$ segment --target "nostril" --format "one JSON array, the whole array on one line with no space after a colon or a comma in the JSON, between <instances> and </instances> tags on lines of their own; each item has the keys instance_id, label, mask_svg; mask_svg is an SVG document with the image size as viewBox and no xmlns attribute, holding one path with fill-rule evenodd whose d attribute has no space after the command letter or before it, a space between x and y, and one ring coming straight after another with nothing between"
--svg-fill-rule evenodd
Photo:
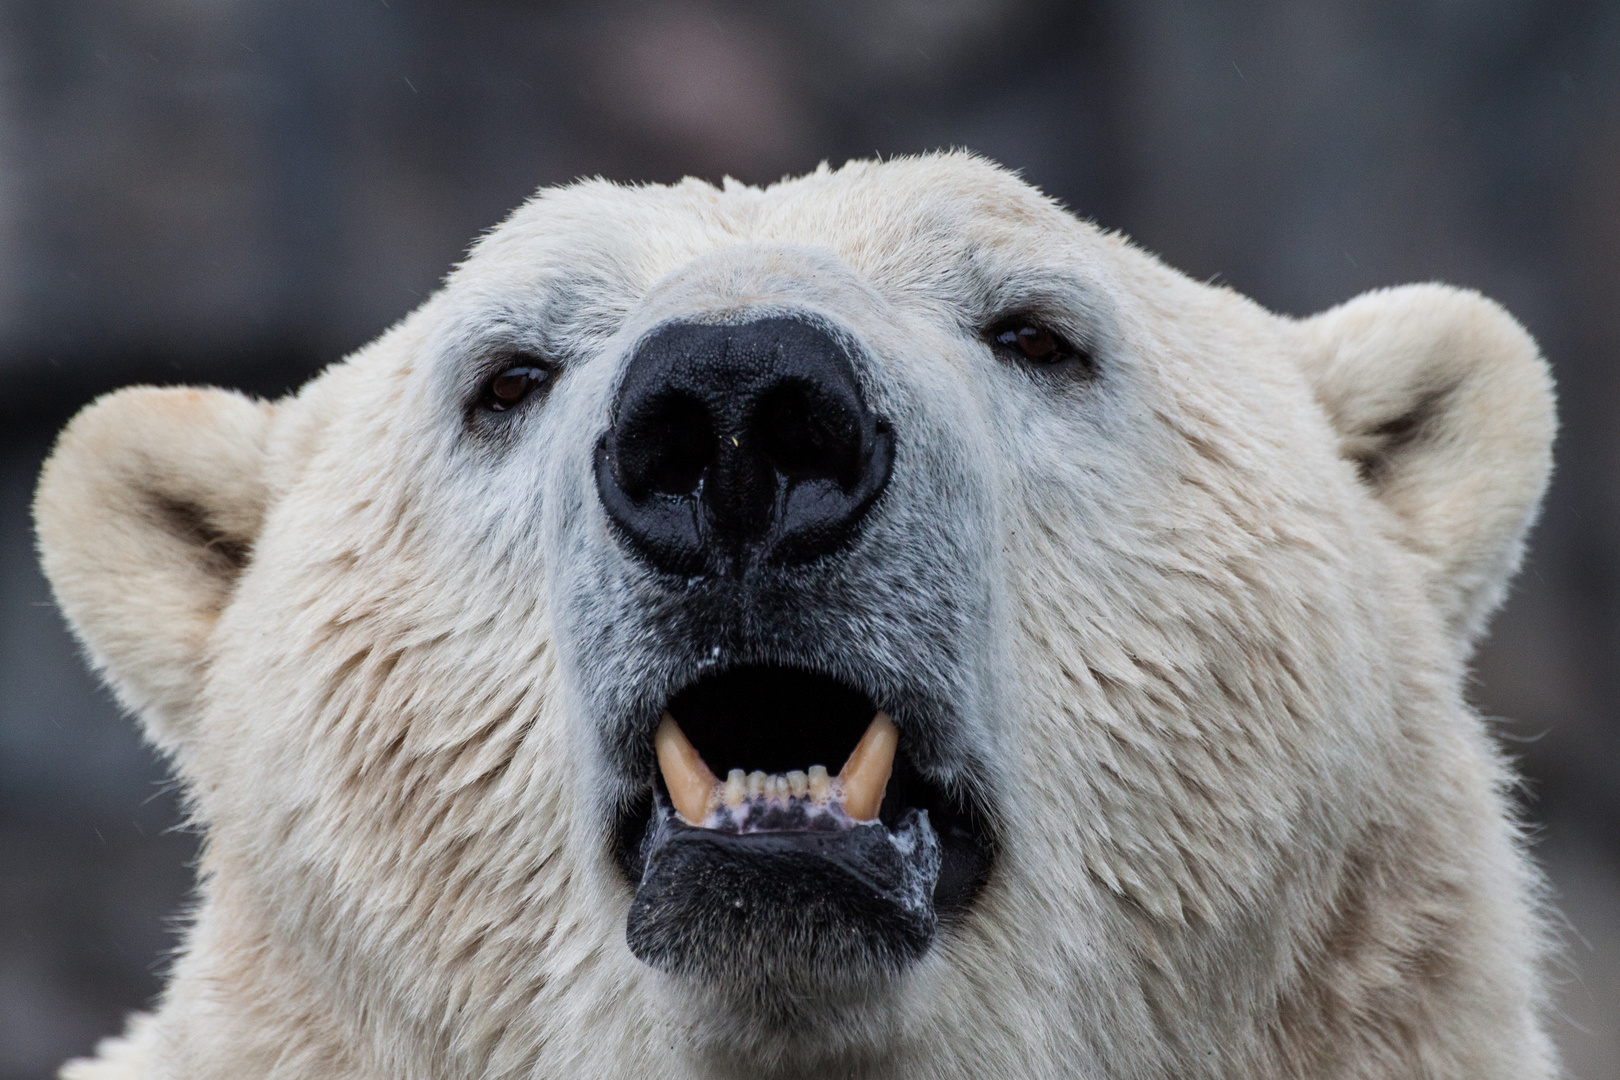
<instances>
[{"instance_id":1,"label":"nostril","mask_svg":"<svg viewBox=\"0 0 1620 1080\"><path fill-rule=\"evenodd\" d=\"M858 413L795 379L781 383L765 394L755 409L751 428L762 454L778 473L791 480L828 478L847 488L854 481L862 455L862 432Z\"/></svg>"},{"instance_id":2,"label":"nostril","mask_svg":"<svg viewBox=\"0 0 1620 1080\"><path fill-rule=\"evenodd\" d=\"M711 416L703 403L686 394L672 393L654 400L627 420L618 433L616 452L620 476L627 496L639 500L652 493L684 495L694 492L716 453L716 437Z\"/></svg>"}]
</instances>

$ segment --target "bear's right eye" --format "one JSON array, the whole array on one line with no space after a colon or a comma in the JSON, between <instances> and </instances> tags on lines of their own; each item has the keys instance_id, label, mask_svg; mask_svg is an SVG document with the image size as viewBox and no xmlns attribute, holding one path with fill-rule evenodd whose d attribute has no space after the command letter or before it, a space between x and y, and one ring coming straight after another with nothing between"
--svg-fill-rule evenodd
<instances>
[{"instance_id":1,"label":"bear's right eye","mask_svg":"<svg viewBox=\"0 0 1620 1080\"><path fill-rule=\"evenodd\" d=\"M531 357L523 357L526 362L507 367L489 379L484 386L480 396L480 406L491 412L502 412L517 406L531 394L546 385L553 375L553 368Z\"/></svg>"}]
</instances>

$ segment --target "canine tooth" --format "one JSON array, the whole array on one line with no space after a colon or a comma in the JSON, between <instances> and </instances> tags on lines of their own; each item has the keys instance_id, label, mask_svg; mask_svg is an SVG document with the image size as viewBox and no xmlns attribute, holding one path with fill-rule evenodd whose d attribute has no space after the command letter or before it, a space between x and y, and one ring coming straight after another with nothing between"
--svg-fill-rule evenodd
<instances>
[{"instance_id":1,"label":"canine tooth","mask_svg":"<svg viewBox=\"0 0 1620 1080\"><path fill-rule=\"evenodd\" d=\"M690 824L699 824L707 816L718 781L671 715L665 712L655 735L655 749L661 772L672 803L677 813Z\"/></svg>"},{"instance_id":2,"label":"canine tooth","mask_svg":"<svg viewBox=\"0 0 1620 1080\"><path fill-rule=\"evenodd\" d=\"M879 711L846 762L838 777L844 794L845 811L857 821L870 821L876 818L891 774L898 741L898 730L886 713Z\"/></svg>"},{"instance_id":3,"label":"canine tooth","mask_svg":"<svg viewBox=\"0 0 1620 1080\"><path fill-rule=\"evenodd\" d=\"M802 799L806 797L808 792L808 781L807 774L801 770L793 770L786 774L785 779L790 795L795 798Z\"/></svg>"},{"instance_id":4,"label":"canine tooth","mask_svg":"<svg viewBox=\"0 0 1620 1080\"><path fill-rule=\"evenodd\" d=\"M767 774L759 769L747 775L748 795L750 799L759 799L765 797L766 789Z\"/></svg>"},{"instance_id":5,"label":"canine tooth","mask_svg":"<svg viewBox=\"0 0 1620 1080\"><path fill-rule=\"evenodd\" d=\"M832 794L831 779L828 771L824 765L814 765L808 770L807 779L807 787L810 799L818 805L825 805L830 799Z\"/></svg>"},{"instance_id":6,"label":"canine tooth","mask_svg":"<svg viewBox=\"0 0 1620 1080\"><path fill-rule=\"evenodd\" d=\"M722 799L726 806L734 811L740 808L747 798L747 781L745 772L740 769L733 769L728 772L728 777L723 787Z\"/></svg>"}]
</instances>

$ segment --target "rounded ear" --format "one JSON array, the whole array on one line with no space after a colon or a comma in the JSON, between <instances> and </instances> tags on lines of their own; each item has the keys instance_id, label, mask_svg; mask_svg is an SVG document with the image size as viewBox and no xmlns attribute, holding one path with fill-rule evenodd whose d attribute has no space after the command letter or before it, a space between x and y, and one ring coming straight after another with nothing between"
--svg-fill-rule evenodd
<instances>
[{"instance_id":1,"label":"rounded ear","mask_svg":"<svg viewBox=\"0 0 1620 1080\"><path fill-rule=\"evenodd\" d=\"M197 711L209 635L258 536L267 498L263 465L272 407L232 392L210 389L160 389L138 386L103 397L81 411L62 433L41 474L33 508L42 565L59 604L95 666L126 707L140 714L153 741L172 754L182 743Z\"/></svg>"},{"instance_id":2,"label":"rounded ear","mask_svg":"<svg viewBox=\"0 0 1620 1080\"><path fill-rule=\"evenodd\" d=\"M1447 622L1460 649L1471 649L1518 567L1526 534L1535 517L1548 481L1556 423L1551 375L1531 336L1497 304L1471 291L1430 284L1370 292L1301 323L1310 341L1304 366L1319 401L1339 434L1342 455L1354 463L1371 494L1394 513L1404 542L1431 564L1429 594Z\"/></svg>"}]
</instances>

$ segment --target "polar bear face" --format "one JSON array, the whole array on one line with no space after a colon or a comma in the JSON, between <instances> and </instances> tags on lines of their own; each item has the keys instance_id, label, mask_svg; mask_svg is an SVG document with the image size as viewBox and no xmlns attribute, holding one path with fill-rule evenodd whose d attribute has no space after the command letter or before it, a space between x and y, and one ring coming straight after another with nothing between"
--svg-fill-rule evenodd
<instances>
[{"instance_id":1,"label":"polar bear face","mask_svg":"<svg viewBox=\"0 0 1620 1080\"><path fill-rule=\"evenodd\" d=\"M825 171L768 188L583 184L541 194L478 244L437 295L380 339L282 402L258 403L218 391L130 390L92 406L65 434L39 489L41 548L54 588L97 664L175 762L208 835L200 911L161 1011L124 1046L184 1072L391 1075L1285 1075L1313 1061L1393 1068L1439 1060L1489 1076L1542 1068L1531 873L1514 843L1495 754L1458 692L1467 653L1510 575L1545 482L1552 423L1547 373L1525 333L1485 299L1432 285L1376 294L1300 322L1181 276L976 158L950 155Z\"/></svg>"}]
</instances>

